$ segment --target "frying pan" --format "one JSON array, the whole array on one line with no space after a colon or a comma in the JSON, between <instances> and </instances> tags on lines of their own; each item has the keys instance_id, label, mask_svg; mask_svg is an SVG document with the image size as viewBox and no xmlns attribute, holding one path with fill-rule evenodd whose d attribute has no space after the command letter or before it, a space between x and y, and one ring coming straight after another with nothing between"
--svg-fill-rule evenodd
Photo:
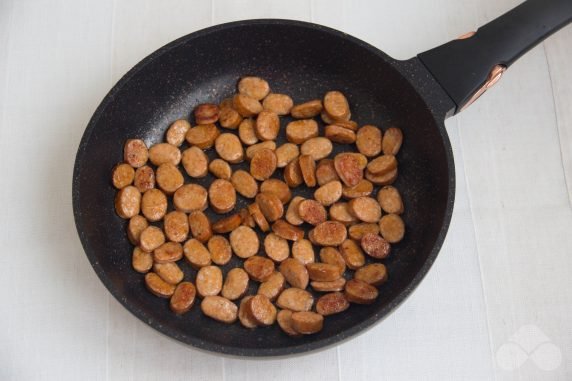
<instances>
[{"instance_id":1,"label":"frying pan","mask_svg":"<svg viewBox=\"0 0 572 381\"><path fill-rule=\"evenodd\" d=\"M451 219L455 190L455 172L451 147L443 121L460 111L493 85L513 62L532 47L572 20L572 0L530 0L472 33L404 61L395 60L372 46L338 31L310 23L284 20L249 20L214 26L180 38L159 49L131 69L105 97L86 128L77 153L73 177L73 203L76 226L86 254L101 280L118 301L141 320L168 336L201 349L237 356L275 356L305 352L331 345L363 331L389 314L415 289L437 257ZM354 305L344 313L327 317L322 332L294 339L282 333L277 326L248 330L238 324L224 325L204 316L196 305L188 314L177 316L169 310L167 301L153 296L145 289L142 276L131 269L131 246L125 235L126 222L116 215L113 207L115 192L109 181L111 168L122 159L122 147L125 139L139 137L149 145L162 141L168 124L179 118L188 118L198 103L217 102L233 93L238 79L246 75L256 75L267 79L274 92L289 94L296 103L322 97L326 91L337 89L348 95L353 117L360 125L373 124L381 127L398 126L404 131L405 142L399 154L400 172L396 185L402 193L406 207L403 217L407 227L405 238L385 261L391 279L380 287L380 295L374 304L366 306ZM180 261L187 279L195 280L196 271ZM209 176L195 181L205 186L213 180ZM241 264L234 259L222 272ZM337 152L353 149L349 146L337 146ZM240 198L237 207L244 207L249 201ZM249 292L254 294L257 285L251 284ZM311 189L298 192L309 197ZM209 214L213 221L221 217Z\"/></svg>"}]
</instances>

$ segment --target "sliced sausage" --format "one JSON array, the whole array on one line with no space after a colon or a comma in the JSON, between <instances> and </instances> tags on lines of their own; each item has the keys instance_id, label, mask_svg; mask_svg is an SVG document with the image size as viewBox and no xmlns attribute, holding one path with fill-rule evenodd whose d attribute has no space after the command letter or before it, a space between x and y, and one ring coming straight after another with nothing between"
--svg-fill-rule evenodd
<instances>
[{"instance_id":1,"label":"sliced sausage","mask_svg":"<svg viewBox=\"0 0 572 381\"><path fill-rule=\"evenodd\" d=\"M166 193L166 194L171 195L184 184L184 179L182 174L175 164L174 166L172 163L165 163L160 165L157 169L156 174L156 180L158 187Z\"/></svg>"},{"instance_id":2,"label":"sliced sausage","mask_svg":"<svg viewBox=\"0 0 572 381\"><path fill-rule=\"evenodd\" d=\"M273 194L280 199L280 201L284 204L288 203L292 196L290 189L286 183L280 180L276 179L267 179L261 184L260 188L260 192Z\"/></svg>"},{"instance_id":3,"label":"sliced sausage","mask_svg":"<svg viewBox=\"0 0 572 381\"><path fill-rule=\"evenodd\" d=\"M198 295L203 298L207 296L213 296L217 295L221 292L223 283L223 276L222 272L218 266L212 266L208 265L210 266L205 266L199 269L196 278L196 287Z\"/></svg>"},{"instance_id":4,"label":"sliced sausage","mask_svg":"<svg viewBox=\"0 0 572 381\"><path fill-rule=\"evenodd\" d=\"M339 273L342 274L346 271L346 263L344 258L336 248L330 247L325 247L320 250L320 261L327 264L335 265L338 269Z\"/></svg>"},{"instance_id":5,"label":"sliced sausage","mask_svg":"<svg viewBox=\"0 0 572 381\"><path fill-rule=\"evenodd\" d=\"M133 167L126 163L122 163L115 166L112 171L112 181L114 188L121 189L133 183L135 176L135 171Z\"/></svg>"},{"instance_id":6,"label":"sliced sausage","mask_svg":"<svg viewBox=\"0 0 572 381\"><path fill-rule=\"evenodd\" d=\"M229 164L225 161L221 159L215 159L208 164L208 169L215 177L227 180L231 180L232 170Z\"/></svg>"},{"instance_id":7,"label":"sliced sausage","mask_svg":"<svg viewBox=\"0 0 572 381\"><path fill-rule=\"evenodd\" d=\"M170 163L176 166L180 163L181 159L181 153L179 149L175 146L168 143L160 143L152 145L149 151L149 159L154 165L159 166L166 163Z\"/></svg>"},{"instance_id":8,"label":"sliced sausage","mask_svg":"<svg viewBox=\"0 0 572 381\"><path fill-rule=\"evenodd\" d=\"M190 177L197 178L201 178L206 176L208 172L208 158L201 148L195 146L187 149L182 153L182 164L186 172Z\"/></svg>"},{"instance_id":9,"label":"sliced sausage","mask_svg":"<svg viewBox=\"0 0 572 381\"><path fill-rule=\"evenodd\" d=\"M148 290L156 296L164 298L168 298L172 296L175 290L175 286L172 284L166 282L158 275L152 272L150 272L145 275L144 281L145 279L145 284Z\"/></svg>"},{"instance_id":10,"label":"sliced sausage","mask_svg":"<svg viewBox=\"0 0 572 381\"><path fill-rule=\"evenodd\" d=\"M265 141L260 143L252 145L246 149L246 159L250 161L256 152L263 149L269 149L273 151L277 150L276 149L276 143L273 141Z\"/></svg>"},{"instance_id":11,"label":"sliced sausage","mask_svg":"<svg viewBox=\"0 0 572 381\"><path fill-rule=\"evenodd\" d=\"M310 231L309 236L310 241L314 244L322 246L338 246L345 240L347 236L347 232L346 228L342 223L335 221L325 221L318 225L312 230Z\"/></svg>"},{"instance_id":12,"label":"sliced sausage","mask_svg":"<svg viewBox=\"0 0 572 381\"><path fill-rule=\"evenodd\" d=\"M255 131L256 135L260 140L264 141L275 140L278 135L280 127L280 123L278 115L272 111L266 110L259 113L256 119L255 127Z\"/></svg>"},{"instance_id":13,"label":"sliced sausage","mask_svg":"<svg viewBox=\"0 0 572 381\"><path fill-rule=\"evenodd\" d=\"M306 265L310 263L315 263L315 255L313 247L310 241L306 239L302 239L293 243L292 250L292 258L299 260L302 264Z\"/></svg>"},{"instance_id":14,"label":"sliced sausage","mask_svg":"<svg viewBox=\"0 0 572 381\"><path fill-rule=\"evenodd\" d=\"M378 259L382 259L388 256L391 250L391 244L378 235L369 233L363 236L361 240L361 246L365 253L374 258Z\"/></svg>"},{"instance_id":15,"label":"sliced sausage","mask_svg":"<svg viewBox=\"0 0 572 381\"><path fill-rule=\"evenodd\" d=\"M253 281L263 282L267 280L273 274L275 270L275 266L273 261L267 258L259 256L252 256L247 259L244 263L244 269L248 274Z\"/></svg>"},{"instance_id":16,"label":"sliced sausage","mask_svg":"<svg viewBox=\"0 0 572 381\"><path fill-rule=\"evenodd\" d=\"M308 101L304 103L293 106L291 110L291 114L293 118L301 119L312 118L318 116L322 112L323 108L322 102L319 98L314 100Z\"/></svg>"},{"instance_id":17,"label":"sliced sausage","mask_svg":"<svg viewBox=\"0 0 572 381\"><path fill-rule=\"evenodd\" d=\"M386 267L380 263L373 263L365 266L357 270L354 275L355 279L363 281L371 285L375 286L379 286L387 280L388 276Z\"/></svg>"},{"instance_id":18,"label":"sliced sausage","mask_svg":"<svg viewBox=\"0 0 572 381\"><path fill-rule=\"evenodd\" d=\"M361 248L354 240L348 239L343 242L339 247L340 252L348 268L355 270L359 269L365 265L365 257Z\"/></svg>"},{"instance_id":19,"label":"sliced sausage","mask_svg":"<svg viewBox=\"0 0 572 381\"><path fill-rule=\"evenodd\" d=\"M337 91L330 91L325 94L323 102L324 107L324 111L334 120L346 120L350 114L350 110L348 102L345 96L341 92Z\"/></svg>"},{"instance_id":20,"label":"sliced sausage","mask_svg":"<svg viewBox=\"0 0 572 381\"><path fill-rule=\"evenodd\" d=\"M292 98L285 94L269 93L264 99L262 104L264 109L265 110L273 112L279 115L285 115L289 114L293 106L293 102Z\"/></svg>"},{"instance_id":21,"label":"sliced sausage","mask_svg":"<svg viewBox=\"0 0 572 381\"><path fill-rule=\"evenodd\" d=\"M361 179L356 185L351 187L345 186L342 187L342 196L347 199L351 199L360 197L369 196L373 191L373 184L369 181L365 179Z\"/></svg>"},{"instance_id":22,"label":"sliced sausage","mask_svg":"<svg viewBox=\"0 0 572 381\"><path fill-rule=\"evenodd\" d=\"M181 282L176 288L173 294L170 299L170 306L171 310L177 314L183 314L189 311L192 307L196 298L196 289L194 285L190 282Z\"/></svg>"},{"instance_id":23,"label":"sliced sausage","mask_svg":"<svg viewBox=\"0 0 572 381\"><path fill-rule=\"evenodd\" d=\"M222 296L230 300L235 300L240 298L246 293L248 286L249 280L249 276L243 269L239 268L232 268L227 274L222 290Z\"/></svg>"},{"instance_id":24,"label":"sliced sausage","mask_svg":"<svg viewBox=\"0 0 572 381\"><path fill-rule=\"evenodd\" d=\"M242 224L242 219L240 214L234 214L229 216L224 217L213 224L212 228L214 232L219 234L232 232L234 230Z\"/></svg>"},{"instance_id":25,"label":"sliced sausage","mask_svg":"<svg viewBox=\"0 0 572 381\"><path fill-rule=\"evenodd\" d=\"M276 299L283 290L285 285L285 279L283 275L279 272L276 271L265 280L267 281L262 282L259 287L257 293L265 296L272 301Z\"/></svg>"},{"instance_id":26,"label":"sliced sausage","mask_svg":"<svg viewBox=\"0 0 572 381\"><path fill-rule=\"evenodd\" d=\"M384 154L389 155L397 155L401 147L403 140L403 135L401 129L394 127L390 127L392 128L387 129L384 135L382 143L382 149Z\"/></svg>"},{"instance_id":27,"label":"sliced sausage","mask_svg":"<svg viewBox=\"0 0 572 381\"><path fill-rule=\"evenodd\" d=\"M143 197L141 197L141 213L150 221L158 221L162 219L167 211L167 196L162 192L158 189L149 189L147 192L143 193Z\"/></svg>"},{"instance_id":28,"label":"sliced sausage","mask_svg":"<svg viewBox=\"0 0 572 381\"><path fill-rule=\"evenodd\" d=\"M211 256L212 262L220 266L227 264L230 260L232 256L232 249L228 240L224 236L218 235L213 235L209 240L207 244L208 250Z\"/></svg>"},{"instance_id":29,"label":"sliced sausage","mask_svg":"<svg viewBox=\"0 0 572 381\"><path fill-rule=\"evenodd\" d=\"M278 324L283 331L290 336L299 336L302 335L293 329L292 325L292 319L291 319L293 312L289 310L285 309L278 311L277 318L277 320Z\"/></svg>"},{"instance_id":30,"label":"sliced sausage","mask_svg":"<svg viewBox=\"0 0 572 381\"><path fill-rule=\"evenodd\" d=\"M368 197L358 197L360 198L353 199L349 201L348 206L350 211L355 217L364 222L375 223L379 221L381 217L381 208L378 202L374 198Z\"/></svg>"},{"instance_id":31,"label":"sliced sausage","mask_svg":"<svg viewBox=\"0 0 572 381\"><path fill-rule=\"evenodd\" d=\"M315 187L317 182L315 173L316 169L315 161L311 155L306 154L306 155L302 154L299 158L298 162L303 181L309 187Z\"/></svg>"},{"instance_id":32,"label":"sliced sausage","mask_svg":"<svg viewBox=\"0 0 572 381\"><path fill-rule=\"evenodd\" d=\"M312 225L317 225L327 220L327 214L326 210L322 204L315 200L308 199L301 202L298 209L298 214L302 220Z\"/></svg>"},{"instance_id":33,"label":"sliced sausage","mask_svg":"<svg viewBox=\"0 0 572 381\"><path fill-rule=\"evenodd\" d=\"M301 155L309 155L316 161L323 159L329 156L333 149L332 142L328 138L322 137L314 137L306 141L301 145L300 150Z\"/></svg>"},{"instance_id":34,"label":"sliced sausage","mask_svg":"<svg viewBox=\"0 0 572 381\"><path fill-rule=\"evenodd\" d=\"M333 264L321 263L310 263L306 265L310 280L315 281L333 281L341 277L341 275L339 267Z\"/></svg>"},{"instance_id":35,"label":"sliced sausage","mask_svg":"<svg viewBox=\"0 0 572 381\"><path fill-rule=\"evenodd\" d=\"M140 273L146 273L152 268L153 262L153 257L151 253L143 251L140 247L135 247L132 254L132 266L134 270Z\"/></svg>"},{"instance_id":36,"label":"sliced sausage","mask_svg":"<svg viewBox=\"0 0 572 381\"><path fill-rule=\"evenodd\" d=\"M230 107L226 107L219 110L219 122L221 127L229 129L236 129L239 125L243 119L239 112L234 109Z\"/></svg>"},{"instance_id":37,"label":"sliced sausage","mask_svg":"<svg viewBox=\"0 0 572 381\"><path fill-rule=\"evenodd\" d=\"M381 129L375 126L371 125L365 125L360 128L357 132L356 137L356 145L359 152L368 157L374 157L380 154L382 147L382 134Z\"/></svg>"},{"instance_id":38,"label":"sliced sausage","mask_svg":"<svg viewBox=\"0 0 572 381\"><path fill-rule=\"evenodd\" d=\"M258 184L251 174L243 170L236 170L232 175L230 180L232 184L238 193L247 198L254 198L258 192Z\"/></svg>"},{"instance_id":39,"label":"sliced sausage","mask_svg":"<svg viewBox=\"0 0 572 381\"><path fill-rule=\"evenodd\" d=\"M360 164L357 157L351 154L346 153L342 153L335 156L334 161L334 166L339 177L346 186L352 187L358 184L363 178L363 169L360 168Z\"/></svg>"},{"instance_id":40,"label":"sliced sausage","mask_svg":"<svg viewBox=\"0 0 572 381\"><path fill-rule=\"evenodd\" d=\"M254 296L245 296L241 301L238 311L238 318L242 325L247 328L254 328L258 325L257 324L252 317L250 313L247 309L248 301Z\"/></svg>"},{"instance_id":41,"label":"sliced sausage","mask_svg":"<svg viewBox=\"0 0 572 381\"><path fill-rule=\"evenodd\" d=\"M185 184L176 191L173 197L173 203L175 208L183 212L188 213L195 211L202 211L206 209L207 205L207 198L208 194L205 188L197 184Z\"/></svg>"},{"instance_id":42,"label":"sliced sausage","mask_svg":"<svg viewBox=\"0 0 572 381\"><path fill-rule=\"evenodd\" d=\"M239 138L243 144L248 145L253 145L258 142L258 138L255 131L255 123L253 119L249 118L243 119L238 128L238 134Z\"/></svg>"},{"instance_id":43,"label":"sliced sausage","mask_svg":"<svg viewBox=\"0 0 572 381\"><path fill-rule=\"evenodd\" d=\"M339 292L334 292L323 295L316 302L316 312L323 316L327 316L335 314L340 313L348 309L350 305L343 293Z\"/></svg>"},{"instance_id":44,"label":"sliced sausage","mask_svg":"<svg viewBox=\"0 0 572 381\"><path fill-rule=\"evenodd\" d=\"M215 149L220 158L230 163L238 163L244 161L244 151L241 143L239 139L236 135L229 133L224 133L219 135L215 141Z\"/></svg>"},{"instance_id":45,"label":"sliced sausage","mask_svg":"<svg viewBox=\"0 0 572 381\"><path fill-rule=\"evenodd\" d=\"M251 117L259 114L263 109L262 104L256 99L245 94L238 93L233 98L233 108L243 117Z\"/></svg>"},{"instance_id":46,"label":"sliced sausage","mask_svg":"<svg viewBox=\"0 0 572 381\"><path fill-rule=\"evenodd\" d=\"M238 257L243 258L248 258L254 256L258 252L260 243L257 235L254 230L246 226L240 226L230 233L230 243L233 251Z\"/></svg>"},{"instance_id":47,"label":"sliced sausage","mask_svg":"<svg viewBox=\"0 0 572 381\"><path fill-rule=\"evenodd\" d=\"M340 180L338 175L334 166L334 161L331 159L323 159L318 162L316 169L316 178L319 185L322 186L330 182Z\"/></svg>"},{"instance_id":48,"label":"sliced sausage","mask_svg":"<svg viewBox=\"0 0 572 381\"><path fill-rule=\"evenodd\" d=\"M193 237L199 241L205 243L212 237L213 233L213 229L211 223L209 219L204 212L200 211L194 211L188 216L189 227Z\"/></svg>"},{"instance_id":49,"label":"sliced sausage","mask_svg":"<svg viewBox=\"0 0 572 381\"><path fill-rule=\"evenodd\" d=\"M153 260L157 263L162 263L175 262L181 259L183 255L183 248L181 244L174 242L167 242L156 248L153 252Z\"/></svg>"},{"instance_id":50,"label":"sliced sausage","mask_svg":"<svg viewBox=\"0 0 572 381\"><path fill-rule=\"evenodd\" d=\"M324 136L333 142L341 144L351 144L355 143L357 138L355 132L351 130L337 125L333 124L325 127Z\"/></svg>"},{"instance_id":51,"label":"sliced sausage","mask_svg":"<svg viewBox=\"0 0 572 381\"><path fill-rule=\"evenodd\" d=\"M342 223L345 225L350 225L359 221L350 211L347 203L343 202L339 202L334 204L330 206L329 212L331 220L337 221Z\"/></svg>"},{"instance_id":52,"label":"sliced sausage","mask_svg":"<svg viewBox=\"0 0 572 381\"><path fill-rule=\"evenodd\" d=\"M314 198L324 206L329 206L335 203L341 198L342 194L342 185L340 181L332 181L324 185L323 185L314 192Z\"/></svg>"},{"instance_id":53,"label":"sliced sausage","mask_svg":"<svg viewBox=\"0 0 572 381\"><path fill-rule=\"evenodd\" d=\"M195 107L194 112L195 122L200 125L211 124L216 123L219 119L219 108L217 104L212 104L206 103L208 104L200 104Z\"/></svg>"},{"instance_id":54,"label":"sliced sausage","mask_svg":"<svg viewBox=\"0 0 572 381\"><path fill-rule=\"evenodd\" d=\"M146 145L144 141L140 139L128 139L124 146L124 161L133 167L138 168L146 164L149 157L149 153Z\"/></svg>"},{"instance_id":55,"label":"sliced sausage","mask_svg":"<svg viewBox=\"0 0 572 381\"><path fill-rule=\"evenodd\" d=\"M304 238L304 231L301 229L290 224L284 220L278 219L272 226L272 231L278 236L291 241L296 241L300 240Z\"/></svg>"},{"instance_id":56,"label":"sliced sausage","mask_svg":"<svg viewBox=\"0 0 572 381\"><path fill-rule=\"evenodd\" d=\"M263 181L271 177L277 167L277 160L276 155L273 150L267 149L262 149L253 154L250 164L250 172L253 177L257 180Z\"/></svg>"},{"instance_id":57,"label":"sliced sausage","mask_svg":"<svg viewBox=\"0 0 572 381\"><path fill-rule=\"evenodd\" d=\"M191 127L190 123L184 119L180 119L173 122L168 129L166 133L166 142L174 146L178 147L185 141L185 137L188 131Z\"/></svg>"},{"instance_id":58,"label":"sliced sausage","mask_svg":"<svg viewBox=\"0 0 572 381\"><path fill-rule=\"evenodd\" d=\"M280 262L284 260L289 257L290 253L290 249L287 241L273 233L271 233L265 236L264 243L264 247L266 255L270 258L276 262Z\"/></svg>"},{"instance_id":59,"label":"sliced sausage","mask_svg":"<svg viewBox=\"0 0 572 381\"><path fill-rule=\"evenodd\" d=\"M311 285L315 292L332 292L343 291L346 282L345 278L341 277L333 281L326 282L312 281Z\"/></svg>"},{"instance_id":60,"label":"sliced sausage","mask_svg":"<svg viewBox=\"0 0 572 381\"><path fill-rule=\"evenodd\" d=\"M308 271L303 263L296 259L292 258L288 258L281 263L279 267L279 271L280 271L288 283L293 287L304 289L306 288L309 282L309 276Z\"/></svg>"},{"instance_id":61,"label":"sliced sausage","mask_svg":"<svg viewBox=\"0 0 572 381\"><path fill-rule=\"evenodd\" d=\"M299 157L287 164L284 170L284 179L288 186L292 188L296 187L302 184L304 181L299 163Z\"/></svg>"},{"instance_id":62,"label":"sliced sausage","mask_svg":"<svg viewBox=\"0 0 572 381\"><path fill-rule=\"evenodd\" d=\"M307 334L313 334L318 332L322 330L324 320L323 316L318 313L308 311L302 312L294 312L291 318L292 324L292 328L296 331L304 335Z\"/></svg>"},{"instance_id":63,"label":"sliced sausage","mask_svg":"<svg viewBox=\"0 0 572 381\"><path fill-rule=\"evenodd\" d=\"M310 139L318 136L318 125L316 121L312 119L305 119L303 120L299 120L293 121L287 124L286 129L286 137L289 142L297 144L301 144L305 142Z\"/></svg>"},{"instance_id":64,"label":"sliced sausage","mask_svg":"<svg viewBox=\"0 0 572 381\"><path fill-rule=\"evenodd\" d=\"M396 243L402 240L405 233L405 225L402 219L398 215L394 214L388 214L383 216L379 222L379 226L380 232L384 239L391 243Z\"/></svg>"},{"instance_id":65,"label":"sliced sausage","mask_svg":"<svg viewBox=\"0 0 572 381\"><path fill-rule=\"evenodd\" d=\"M127 234L128 238L133 245L138 245L140 237L141 232L149 225L146 218L140 215L136 215L131 217L128 224L127 230Z\"/></svg>"},{"instance_id":66,"label":"sliced sausage","mask_svg":"<svg viewBox=\"0 0 572 381\"><path fill-rule=\"evenodd\" d=\"M254 296L246 303L246 308L257 325L262 326L269 326L273 324L276 320L277 311L275 307L269 299L263 295L259 294Z\"/></svg>"},{"instance_id":67,"label":"sliced sausage","mask_svg":"<svg viewBox=\"0 0 572 381\"><path fill-rule=\"evenodd\" d=\"M260 208L261 212L268 221L272 222L277 220L283 216L284 212L284 208L282 203L278 197L271 193L267 193L261 192L256 197L256 202Z\"/></svg>"},{"instance_id":68,"label":"sliced sausage","mask_svg":"<svg viewBox=\"0 0 572 381\"><path fill-rule=\"evenodd\" d=\"M146 191L155 187L155 174L153 170L150 166L145 165L145 166L140 167L135 171L135 175L133 183L136 188L142 193Z\"/></svg>"},{"instance_id":69,"label":"sliced sausage","mask_svg":"<svg viewBox=\"0 0 572 381\"><path fill-rule=\"evenodd\" d=\"M186 140L190 145L195 146L201 149L206 149L212 147L214 143L216 138L219 136L220 132L217 127L213 124L206 124L202 125L199 125L189 129L185 137Z\"/></svg>"},{"instance_id":70,"label":"sliced sausage","mask_svg":"<svg viewBox=\"0 0 572 381\"><path fill-rule=\"evenodd\" d=\"M267 96L270 91L270 87L267 81L259 77L248 76L250 77L243 77L238 83L238 89L239 93L244 94L257 100L261 100Z\"/></svg>"},{"instance_id":71,"label":"sliced sausage","mask_svg":"<svg viewBox=\"0 0 572 381\"><path fill-rule=\"evenodd\" d=\"M128 219L140 213L141 199L141 194L137 188L130 185L123 188L117 192L115 199L115 209L118 216L125 219Z\"/></svg>"},{"instance_id":72,"label":"sliced sausage","mask_svg":"<svg viewBox=\"0 0 572 381\"><path fill-rule=\"evenodd\" d=\"M184 273L183 272L176 263L172 262L163 263L159 263L155 262L153 266L153 271L158 275L166 282L171 284L176 285L182 281L184 277Z\"/></svg>"},{"instance_id":73,"label":"sliced sausage","mask_svg":"<svg viewBox=\"0 0 572 381\"><path fill-rule=\"evenodd\" d=\"M236 192L233 186L229 181L221 179L215 179L211 184L208 192L210 205L215 212L216 213L226 213L230 211L235 207L236 203Z\"/></svg>"},{"instance_id":74,"label":"sliced sausage","mask_svg":"<svg viewBox=\"0 0 572 381\"><path fill-rule=\"evenodd\" d=\"M378 295L378 290L373 286L363 281L355 279L350 279L352 280L347 281L345 287L344 294L347 300L352 303L359 304L370 304L374 302Z\"/></svg>"},{"instance_id":75,"label":"sliced sausage","mask_svg":"<svg viewBox=\"0 0 572 381\"><path fill-rule=\"evenodd\" d=\"M362 237L366 234L370 233L375 234L379 234L379 228L378 224L374 223L361 223L350 226L348 229L348 233L350 238L357 241L361 241Z\"/></svg>"},{"instance_id":76,"label":"sliced sausage","mask_svg":"<svg viewBox=\"0 0 572 381\"><path fill-rule=\"evenodd\" d=\"M403 213L404 209L403 202L401 196L399 192L395 187L391 186L385 186L379 190L377 194L377 199L381 207L386 213L395 214L399 214Z\"/></svg>"},{"instance_id":77,"label":"sliced sausage","mask_svg":"<svg viewBox=\"0 0 572 381\"><path fill-rule=\"evenodd\" d=\"M270 227L259 206L257 203L254 203L248 206L248 210L250 215L261 230L262 232L266 232L270 230Z\"/></svg>"},{"instance_id":78,"label":"sliced sausage","mask_svg":"<svg viewBox=\"0 0 572 381\"><path fill-rule=\"evenodd\" d=\"M149 226L144 230L143 230L140 236L140 246L144 251L151 252L160 246L165 242L165 238L164 234L160 228L153 226Z\"/></svg>"},{"instance_id":79,"label":"sliced sausage","mask_svg":"<svg viewBox=\"0 0 572 381\"><path fill-rule=\"evenodd\" d=\"M283 309L286 309L294 311L309 311L312 307L314 300L312 294L305 290L299 288L291 287L292 288L285 289L278 297L276 301L277 306Z\"/></svg>"},{"instance_id":80,"label":"sliced sausage","mask_svg":"<svg viewBox=\"0 0 572 381\"><path fill-rule=\"evenodd\" d=\"M235 322L237 318L238 312L238 307L231 301L223 297L219 296L208 296L203 299L200 306L202 311L205 315L214 319L220 322L230 324Z\"/></svg>"},{"instance_id":81,"label":"sliced sausage","mask_svg":"<svg viewBox=\"0 0 572 381\"><path fill-rule=\"evenodd\" d=\"M300 196L295 196L291 201L286 212L285 218L287 222L293 225L300 225L305 221L301 219L301 218L298 213L298 209L301 202L305 200L306 199Z\"/></svg>"},{"instance_id":82,"label":"sliced sausage","mask_svg":"<svg viewBox=\"0 0 572 381\"><path fill-rule=\"evenodd\" d=\"M290 162L298 157L300 153L298 146L295 144L289 143L285 143L276 149L275 152L277 160L277 167L282 168L286 166Z\"/></svg>"},{"instance_id":83,"label":"sliced sausage","mask_svg":"<svg viewBox=\"0 0 572 381\"><path fill-rule=\"evenodd\" d=\"M207 249L201 242L196 239L190 239L184 244L183 248L183 252L186 259L194 269L199 269L206 266L208 266L211 264L211 257L210 253Z\"/></svg>"}]
</instances>

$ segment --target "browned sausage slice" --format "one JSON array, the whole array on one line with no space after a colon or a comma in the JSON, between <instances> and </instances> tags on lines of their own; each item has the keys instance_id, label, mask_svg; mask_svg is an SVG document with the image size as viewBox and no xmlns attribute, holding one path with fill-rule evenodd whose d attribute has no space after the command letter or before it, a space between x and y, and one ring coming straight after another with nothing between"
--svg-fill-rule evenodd
<instances>
[{"instance_id":1,"label":"browned sausage slice","mask_svg":"<svg viewBox=\"0 0 572 381\"><path fill-rule=\"evenodd\" d=\"M190 282L181 282L176 288L170 300L170 306L171 310L177 314L183 314L189 311L192 307L194 303L196 296L196 289L194 285Z\"/></svg>"},{"instance_id":2,"label":"browned sausage slice","mask_svg":"<svg viewBox=\"0 0 572 381\"><path fill-rule=\"evenodd\" d=\"M340 313L348 309L350 305L343 293L339 292L333 292L324 295L319 298L316 303L316 310L319 314L323 316L327 316L335 314Z\"/></svg>"},{"instance_id":3,"label":"browned sausage slice","mask_svg":"<svg viewBox=\"0 0 572 381\"><path fill-rule=\"evenodd\" d=\"M131 165L125 163L121 163L116 165L113 169L112 174L112 182L115 188L120 189L132 184L135 177L135 171Z\"/></svg>"}]
</instances>

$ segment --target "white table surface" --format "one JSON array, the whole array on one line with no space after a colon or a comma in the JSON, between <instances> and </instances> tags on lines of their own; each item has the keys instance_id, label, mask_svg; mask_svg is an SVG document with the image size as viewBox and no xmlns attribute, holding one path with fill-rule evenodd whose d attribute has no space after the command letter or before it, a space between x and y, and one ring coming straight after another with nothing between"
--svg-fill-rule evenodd
<instances>
[{"instance_id":1,"label":"white table surface","mask_svg":"<svg viewBox=\"0 0 572 381\"><path fill-rule=\"evenodd\" d=\"M170 40L210 25L239 19L267 17L299 19L328 25L359 37L402 60L477 27L518 4L519 0L352 0L225 0L191 1L56 0L48 1L0 0L0 264L3 272L0 278L0 380L153 380L418 380L572 380L572 64L572 26L562 30L512 66L500 83L469 109L446 122L454 150L457 174L457 195L451 227L439 258L419 288L395 313L367 333L337 347L303 357L263 361L225 358L191 349L167 339L130 315L101 285L83 253L72 218L71 181L75 153L87 122L106 92L135 63Z\"/></svg>"}]
</instances>

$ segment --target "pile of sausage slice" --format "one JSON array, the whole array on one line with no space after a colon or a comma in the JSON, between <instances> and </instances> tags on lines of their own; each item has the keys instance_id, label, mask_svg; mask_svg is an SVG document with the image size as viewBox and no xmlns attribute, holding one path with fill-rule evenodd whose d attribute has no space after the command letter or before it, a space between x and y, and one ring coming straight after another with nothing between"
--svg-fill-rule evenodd
<instances>
[{"instance_id":1,"label":"pile of sausage slice","mask_svg":"<svg viewBox=\"0 0 572 381\"><path fill-rule=\"evenodd\" d=\"M389 127L385 131L374 125L359 126L351 117L349 102L340 91L329 91L324 97L296 105L288 95L272 93L268 82L258 77L243 77L238 84L238 93L218 104L200 104L194 110L194 127L185 119L175 120L166 131L165 141L148 147L142 139L129 139L124 146L124 161L113 168L111 181L117 190L115 206L117 215L127 220L127 237L135 247L132 254L132 267L144 275L145 285L152 294L168 299L171 311L183 315L200 299L200 309L207 317L229 324L239 320L244 327L251 328L278 324L287 335L296 336L316 333L323 328L324 317L344 312L353 304L372 304L378 296L378 289L389 277L382 260L391 254L392 245L404 239L405 225L400 215L405 211L400 193L392 184L398 176L397 156L404 136L399 128ZM176 262L187 261L197 272L193 280ZM312 199L296 195L296 189L315 189ZM207 188L195 181L210 174L215 178ZM234 255L241 265L223 271ZM214 222L204 213L208 207L220 217ZM246 295L252 282L258 284L256 294ZM288 142L277 146L276 139L283 134ZM237 208L238 199L249 200L245 207ZM334 143L346 148L333 155ZM209 161L208 150L214 150L218 157ZM247 170L232 167L245 162L249 164ZM291 118L282 131L281 117Z\"/></svg>"}]
</instances>

